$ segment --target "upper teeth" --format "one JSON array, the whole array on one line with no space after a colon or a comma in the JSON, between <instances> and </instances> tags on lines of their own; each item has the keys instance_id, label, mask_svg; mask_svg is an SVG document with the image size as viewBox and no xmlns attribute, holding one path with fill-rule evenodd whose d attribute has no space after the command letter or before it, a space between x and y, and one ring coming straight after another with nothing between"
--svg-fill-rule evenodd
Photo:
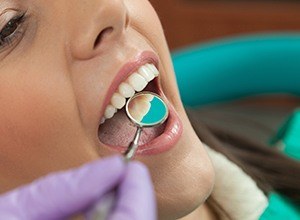
<instances>
[{"instance_id":1,"label":"upper teeth","mask_svg":"<svg viewBox=\"0 0 300 220\"><path fill-rule=\"evenodd\" d=\"M106 107L103 118L102 118L100 123L102 124L104 123L106 119L108 119L112 118L117 111L118 109L122 109L125 106L126 102L126 98L130 98L136 93L134 92L139 92L143 90L147 85L147 84L160 74L156 67L152 64L146 64L141 67L135 72L128 77L125 81L120 84L117 90L113 95L110 101L110 104Z\"/></svg>"}]
</instances>

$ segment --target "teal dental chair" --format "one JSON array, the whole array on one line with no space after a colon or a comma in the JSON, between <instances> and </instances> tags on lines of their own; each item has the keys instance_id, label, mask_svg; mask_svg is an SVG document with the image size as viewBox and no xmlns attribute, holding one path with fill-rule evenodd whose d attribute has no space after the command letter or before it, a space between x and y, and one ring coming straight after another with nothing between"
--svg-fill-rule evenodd
<instances>
[{"instance_id":1,"label":"teal dental chair","mask_svg":"<svg viewBox=\"0 0 300 220\"><path fill-rule=\"evenodd\" d=\"M209 43L197 45L174 52L172 56L178 84L183 103L187 106L202 106L207 104L224 102L255 95L268 94L284 93L296 96L300 96L300 33L288 33L284 34L280 33L276 34L255 35L230 38ZM269 198L270 204L260 219L265 220L289 219L292 220L300 219L300 207L297 207L289 201L276 193L271 193ZM277 139L281 138L294 154L290 154L300 161L300 110L295 110L295 112L288 121L289 125L285 124L280 130Z\"/></svg>"}]
</instances>

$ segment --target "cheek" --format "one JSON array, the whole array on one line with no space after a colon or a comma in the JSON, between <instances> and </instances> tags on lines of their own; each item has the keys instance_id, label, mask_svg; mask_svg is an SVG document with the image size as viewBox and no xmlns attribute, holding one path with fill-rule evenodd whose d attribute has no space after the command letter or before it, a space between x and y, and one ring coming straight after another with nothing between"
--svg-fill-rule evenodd
<instances>
[{"instance_id":1,"label":"cheek","mask_svg":"<svg viewBox=\"0 0 300 220\"><path fill-rule=\"evenodd\" d=\"M15 141L19 141L20 138L24 144L25 139L31 140L31 143L38 138L43 138L46 134L42 135L45 131L50 132L55 127L63 126L62 122L66 120L67 113L70 106L66 105L70 100L67 94L71 92L57 82L53 82L53 79L48 77L46 78L27 72L22 72L19 76L24 73L27 77L20 77L12 79L8 79L9 83L1 86L1 95L2 93L1 102L2 106L1 111L2 132L6 132L9 137L11 134ZM67 108L65 112L62 111L63 108Z\"/></svg>"},{"instance_id":2,"label":"cheek","mask_svg":"<svg viewBox=\"0 0 300 220\"><path fill-rule=\"evenodd\" d=\"M1 104L0 111L0 158L1 156L0 167L1 179L10 179L9 188L40 176L51 171L64 168L72 167L91 159L91 153L86 150L87 141L81 127L80 120L73 95L72 88L64 74L56 70L46 73L45 68L32 70L10 72L12 71L6 71L10 74L2 74L0 78L0 100ZM3 73L7 72L2 69Z\"/></svg>"}]
</instances>

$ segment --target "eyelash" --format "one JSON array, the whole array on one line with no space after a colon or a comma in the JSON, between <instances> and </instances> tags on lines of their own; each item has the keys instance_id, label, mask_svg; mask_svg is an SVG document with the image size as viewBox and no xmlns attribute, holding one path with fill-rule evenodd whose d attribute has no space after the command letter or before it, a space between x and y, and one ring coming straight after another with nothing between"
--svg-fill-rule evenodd
<instances>
[{"instance_id":1,"label":"eyelash","mask_svg":"<svg viewBox=\"0 0 300 220\"><path fill-rule=\"evenodd\" d=\"M23 13L20 15L18 15L14 17L9 21L6 24L0 32L0 50L2 50L12 45L23 33L22 29L21 31L20 29L25 20L25 14L27 13ZM6 36L5 31L7 31L7 29L11 28L12 26L13 28L12 32L7 35Z\"/></svg>"}]
</instances>

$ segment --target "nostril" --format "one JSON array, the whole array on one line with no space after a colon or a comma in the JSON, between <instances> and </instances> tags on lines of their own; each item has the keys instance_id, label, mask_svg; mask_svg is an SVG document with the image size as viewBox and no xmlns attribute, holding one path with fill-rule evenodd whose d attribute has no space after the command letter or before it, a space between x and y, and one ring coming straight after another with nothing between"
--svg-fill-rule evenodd
<instances>
[{"instance_id":1,"label":"nostril","mask_svg":"<svg viewBox=\"0 0 300 220\"><path fill-rule=\"evenodd\" d=\"M108 27L106 28L100 32L96 39L94 44L94 48L96 48L98 44L99 45L103 40L103 39L113 31L113 27Z\"/></svg>"}]
</instances>

